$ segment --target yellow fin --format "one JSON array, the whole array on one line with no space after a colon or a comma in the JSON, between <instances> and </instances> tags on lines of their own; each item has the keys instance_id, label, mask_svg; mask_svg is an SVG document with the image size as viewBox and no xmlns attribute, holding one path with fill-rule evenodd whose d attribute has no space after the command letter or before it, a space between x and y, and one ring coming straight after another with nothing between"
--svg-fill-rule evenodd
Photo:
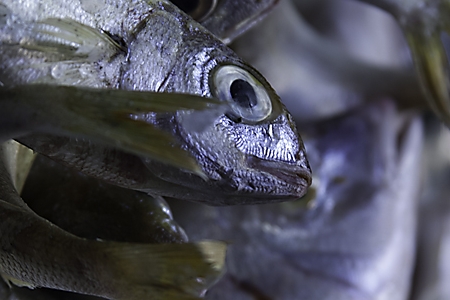
<instances>
[{"instance_id":1,"label":"yellow fin","mask_svg":"<svg viewBox=\"0 0 450 300\"><path fill-rule=\"evenodd\" d=\"M207 289L217 281L223 273L226 250L226 243L218 241L203 241L199 243L139 245L133 244L116 244L112 246L106 246L103 252L109 256L110 261L114 261L116 269L124 284L128 288L125 292L129 299L144 299L159 291L162 294L184 296L201 297ZM157 299L178 299L176 298L158 297L153 296Z\"/></svg>"},{"instance_id":2,"label":"yellow fin","mask_svg":"<svg viewBox=\"0 0 450 300\"><path fill-rule=\"evenodd\" d=\"M449 71L450 73L448 59L441 41L440 32L426 33L415 32L411 30L405 30L405 34L407 38L415 64L416 69L419 76L421 85L427 97L428 103L436 115L448 126L450 126L450 118Z\"/></svg>"},{"instance_id":3,"label":"yellow fin","mask_svg":"<svg viewBox=\"0 0 450 300\"><path fill-rule=\"evenodd\" d=\"M33 164L36 154L32 150L21 144L13 140L9 140L2 145L0 145L3 149L3 151L5 166L11 177L12 182L18 193L20 194L24 185L29 172Z\"/></svg>"},{"instance_id":4,"label":"yellow fin","mask_svg":"<svg viewBox=\"0 0 450 300\"><path fill-rule=\"evenodd\" d=\"M27 287L31 289L34 289L36 286L27 282L22 281L8 275L0 272L0 278L1 276L10 289L12 287L11 284L14 284L15 286L22 287Z\"/></svg>"}]
</instances>

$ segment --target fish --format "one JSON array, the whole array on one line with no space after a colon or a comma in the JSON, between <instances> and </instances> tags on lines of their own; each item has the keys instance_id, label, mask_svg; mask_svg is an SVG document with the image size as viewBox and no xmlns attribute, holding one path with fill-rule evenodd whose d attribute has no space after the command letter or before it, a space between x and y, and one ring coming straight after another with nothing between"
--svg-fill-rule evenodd
<instances>
[{"instance_id":1,"label":"fish","mask_svg":"<svg viewBox=\"0 0 450 300\"><path fill-rule=\"evenodd\" d=\"M238 1L234 0L202 0L198 1L186 0L172 0L170 1L197 21L217 37L225 44L229 44L235 39L257 23L269 14L273 8L278 2L278 0L242 0Z\"/></svg>"},{"instance_id":2,"label":"fish","mask_svg":"<svg viewBox=\"0 0 450 300\"><path fill-rule=\"evenodd\" d=\"M419 78L419 82L427 100L428 106L443 123L448 127L450 126L450 110L449 79L448 50L448 36L450 33L450 25L448 21L450 14L450 4L446 1L426 1L426 2L415 0L406 2L395 0L359 0L379 8L388 13L394 18L402 29L408 43L414 63L416 73Z\"/></svg>"},{"instance_id":3,"label":"fish","mask_svg":"<svg viewBox=\"0 0 450 300\"><path fill-rule=\"evenodd\" d=\"M207 293L206 300L245 299L277 300L298 299L390 299L407 300L410 293L415 263L418 201L421 194L421 179L420 164L424 140L423 122L417 114L398 112L392 100L368 104L344 116L302 127L302 131L314 173L313 184L303 201L236 207L214 207L168 198L175 219L185 230L191 241L208 238L224 239L230 242L226 257L227 273Z\"/></svg>"},{"instance_id":4,"label":"fish","mask_svg":"<svg viewBox=\"0 0 450 300\"><path fill-rule=\"evenodd\" d=\"M216 205L250 204L293 200L303 196L311 182L311 172L301 138L291 117L272 88L260 73L246 63L204 28L169 2L161 1L58 1L2 0L1 22L6 25L1 30L0 80L5 86L21 84L51 84L93 88L190 94L219 100L226 104L227 109L188 110L171 113L150 113L132 114L131 118L151 124L175 137L177 143L197 161L203 176L182 168L174 167L160 161L131 154L109 147L94 146L87 140L47 135L30 135L19 137L18 141L34 150L89 175L119 186L144 192L154 196L167 196Z\"/></svg>"},{"instance_id":5,"label":"fish","mask_svg":"<svg viewBox=\"0 0 450 300\"><path fill-rule=\"evenodd\" d=\"M450 290L447 283L450 278L449 268L450 260L449 242L450 208L448 197L450 190L448 185L449 167L449 154L448 149L450 142L450 133L447 127L437 118L427 117L425 124L425 130L426 142L423 150L424 154L422 160L423 191L420 198L418 214L419 218L417 233L418 238L416 271L414 276L410 299L414 300L437 299L446 299L450 297Z\"/></svg>"},{"instance_id":6,"label":"fish","mask_svg":"<svg viewBox=\"0 0 450 300\"><path fill-rule=\"evenodd\" d=\"M427 104L411 64L407 63L403 64L399 63L401 54L406 50L397 46L398 52L389 54L397 63L394 67L390 61L385 65L362 59L350 51L351 45L336 42L336 34L320 32L328 28L331 32L336 29L328 24L318 25L319 29L312 26L308 20L314 19L314 15L307 17L306 10L298 11L291 0L281 0L279 4L267 18L247 32L233 43L233 48L238 54L260 70L276 89L296 121L302 123L309 123L335 117L361 106L370 101L375 101L384 97L393 97L402 108L412 108L427 109ZM315 1L310 3L320 7L319 11L337 11L340 5L331 2L336 8L319 5ZM373 43L373 49L379 49L381 43L371 36L367 43ZM386 17L383 26L398 26ZM368 20L365 13L361 21ZM305 5L309 2L299 1ZM348 3L350 7L356 4ZM359 21L357 26L363 26Z\"/></svg>"},{"instance_id":7,"label":"fish","mask_svg":"<svg viewBox=\"0 0 450 300\"><path fill-rule=\"evenodd\" d=\"M37 155L26 181L21 196L30 208L39 215L64 230L82 238L134 243L149 243L153 244L182 243L188 242L188 238L184 231L173 219L170 208L165 200L161 197L152 197L144 193L115 186L90 178L41 155Z\"/></svg>"},{"instance_id":8,"label":"fish","mask_svg":"<svg viewBox=\"0 0 450 300\"><path fill-rule=\"evenodd\" d=\"M44 287L98 296L110 299L199 299L206 289L217 280L223 270L226 243L217 241L204 241L196 243L162 244L127 243L81 238L69 233L54 225L31 210L18 194L4 165L4 155L0 149L1 158L0 171L0 246L0 275L8 283L31 288Z\"/></svg>"}]
</instances>

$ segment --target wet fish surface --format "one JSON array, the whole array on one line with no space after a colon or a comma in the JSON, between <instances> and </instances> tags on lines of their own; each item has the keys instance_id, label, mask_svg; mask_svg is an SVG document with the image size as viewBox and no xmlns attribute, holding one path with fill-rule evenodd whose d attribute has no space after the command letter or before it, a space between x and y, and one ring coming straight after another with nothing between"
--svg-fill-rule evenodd
<instances>
[{"instance_id":1,"label":"wet fish surface","mask_svg":"<svg viewBox=\"0 0 450 300\"><path fill-rule=\"evenodd\" d=\"M173 113L132 114L133 118L147 122L175 137L177 141L200 165L202 176L150 159L145 159L113 149L90 145L87 141L50 136L29 136L20 138L21 142L34 149L85 173L123 187L139 190L154 195L168 196L220 205L274 202L296 199L303 196L311 182L311 173L302 142L290 116L269 84L259 73L240 59L228 48L207 31L168 2L158 1L70 1L0 1L2 11L0 23L6 24L1 31L0 81L6 86L32 83L68 85L143 91L187 93L221 100L229 104L228 110L180 111Z\"/></svg>"}]
</instances>

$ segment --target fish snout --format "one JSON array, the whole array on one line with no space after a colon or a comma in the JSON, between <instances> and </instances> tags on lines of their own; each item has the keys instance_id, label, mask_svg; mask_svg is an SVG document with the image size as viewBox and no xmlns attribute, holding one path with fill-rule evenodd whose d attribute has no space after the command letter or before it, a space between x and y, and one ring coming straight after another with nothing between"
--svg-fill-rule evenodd
<instances>
[{"instance_id":1,"label":"fish snout","mask_svg":"<svg viewBox=\"0 0 450 300\"><path fill-rule=\"evenodd\" d=\"M261 159L255 156L249 155L246 159L247 165L251 168L267 173L277 179L286 192L292 194L293 197L298 198L302 197L306 192L312 181L312 172L308 163L300 159L294 162L278 161L273 161Z\"/></svg>"}]
</instances>

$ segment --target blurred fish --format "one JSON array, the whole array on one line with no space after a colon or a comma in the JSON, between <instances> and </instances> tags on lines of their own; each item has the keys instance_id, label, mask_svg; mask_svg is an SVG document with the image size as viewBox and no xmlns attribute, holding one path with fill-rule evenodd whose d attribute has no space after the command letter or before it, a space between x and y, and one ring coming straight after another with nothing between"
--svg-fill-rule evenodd
<instances>
[{"instance_id":1,"label":"blurred fish","mask_svg":"<svg viewBox=\"0 0 450 300\"><path fill-rule=\"evenodd\" d=\"M176 220L185 229L191 240L213 237L230 241L226 262L227 274L205 295L208 300L248 300L252 299L271 300L305 299L362 300L387 299L406 300L410 290L415 257L417 200L420 194L422 135L422 123L418 117L397 112L391 102L384 101L366 106L346 116L312 126L303 132L311 164L315 171L314 183L310 191L315 191L309 203L294 202L238 207L210 207L198 204L187 205L184 201L169 201Z\"/></svg>"},{"instance_id":2,"label":"blurred fish","mask_svg":"<svg viewBox=\"0 0 450 300\"><path fill-rule=\"evenodd\" d=\"M70 85L121 89L125 90L187 93L220 100L228 104L226 111L221 108L202 111L179 111L175 113L132 113L132 118L148 123L175 136L178 143L194 157L200 166L203 178L182 168L172 167L153 159L144 159L110 148L102 148L87 141L36 135L19 138L21 142L33 149L90 175L124 187L144 191L153 195L170 196L218 205L272 202L296 199L304 195L311 181L311 174L301 140L290 116L269 84L258 72L238 58L233 52L202 27L170 3L155 1L58 1L2 0L1 21L5 26L1 27L0 80L5 86L32 83Z\"/></svg>"},{"instance_id":3,"label":"blurred fish","mask_svg":"<svg viewBox=\"0 0 450 300\"><path fill-rule=\"evenodd\" d=\"M257 26L251 29L234 43L233 47L237 53L261 71L273 85L296 120L303 123L320 120L342 114L364 104L368 101L377 100L384 96L393 97L404 107L425 107L426 103L418 85L414 72L407 67L389 67L366 61L357 57L331 38L325 36L310 25L292 3L288 0L282 0L270 15Z\"/></svg>"},{"instance_id":4,"label":"blurred fish","mask_svg":"<svg viewBox=\"0 0 450 300\"><path fill-rule=\"evenodd\" d=\"M144 299L148 298L165 299L198 299L222 272L226 245L221 242L205 241L194 244L144 244L122 243L83 239L64 231L36 214L28 207L18 195L4 166L2 158L0 166L0 246L0 274L6 281L19 286L36 287L45 287L104 297L111 299Z\"/></svg>"},{"instance_id":5,"label":"blurred fish","mask_svg":"<svg viewBox=\"0 0 450 300\"><path fill-rule=\"evenodd\" d=\"M448 283L450 279L450 203L449 199L450 191L448 181L450 174L450 158L448 149L450 145L450 131L434 118L427 118L426 137L426 144L422 161L424 182L418 211L419 217L418 231L417 260L412 292L410 300L442 300L450 298L450 287Z\"/></svg>"},{"instance_id":6,"label":"blurred fish","mask_svg":"<svg viewBox=\"0 0 450 300\"><path fill-rule=\"evenodd\" d=\"M139 243L178 243L187 242L187 237L182 228L174 221L168 204L160 197L153 198L141 192L130 190L107 184L83 175L38 154L38 156L32 167L21 196L30 208L39 215L65 230L79 237L112 241Z\"/></svg>"},{"instance_id":7,"label":"blurred fish","mask_svg":"<svg viewBox=\"0 0 450 300\"><path fill-rule=\"evenodd\" d=\"M172 0L170 1L201 24L222 41L227 44L253 26L267 15L279 0L191 0Z\"/></svg>"},{"instance_id":8,"label":"blurred fish","mask_svg":"<svg viewBox=\"0 0 450 300\"><path fill-rule=\"evenodd\" d=\"M448 55L446 53L446 49L443 44L443 37L447 37L450 32L450 3L446 0L428 1L416 0L405 1L393 0L359 0L361 1L379 7L392 15L397 21L402 28L408 41L415 64L416 71L420 79L420 84L427 98L429 106L438 117L449 127L450 125L450 96L449 94L450 84Z\"/></svg>"}]
</instances>

